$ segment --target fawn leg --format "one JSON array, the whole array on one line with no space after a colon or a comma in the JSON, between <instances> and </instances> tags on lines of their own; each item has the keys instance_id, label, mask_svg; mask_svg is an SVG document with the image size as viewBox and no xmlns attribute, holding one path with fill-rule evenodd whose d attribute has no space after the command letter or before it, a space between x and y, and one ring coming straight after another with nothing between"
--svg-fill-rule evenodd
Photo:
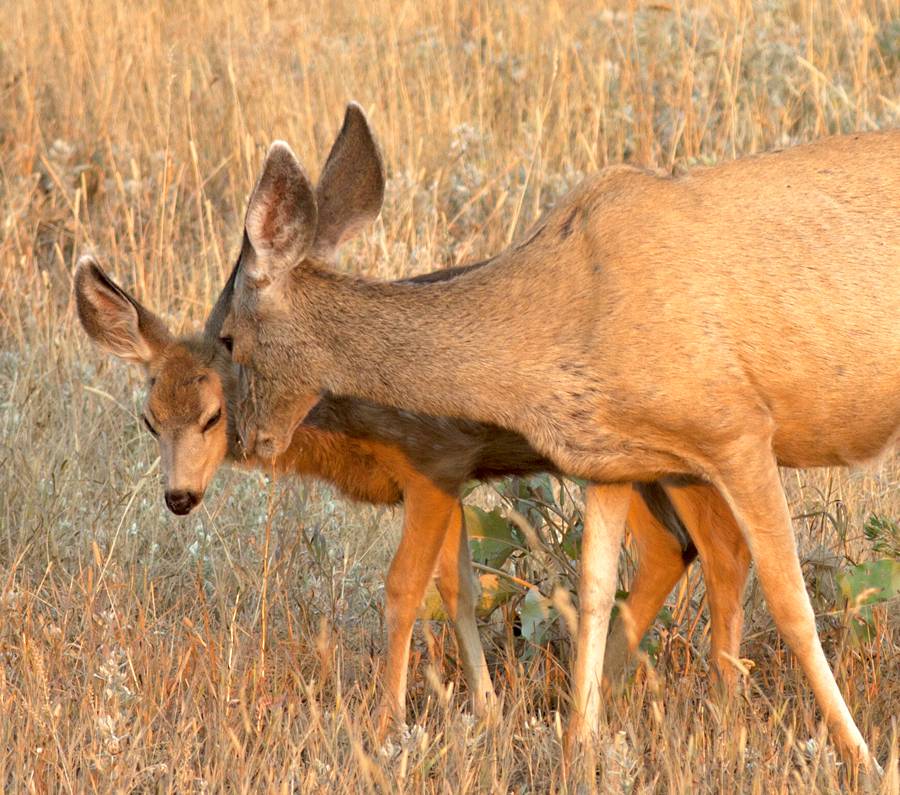
<instances>
[{"instance_id":1,"label":"fawn leg","mask_svg":"<svg viewBox=\"0 0 900 795\"><path fill-rule=\"evenodd\" d=\"M473 707L476 715L483 715L495 695L480 639L475 614L478 591L473 571L462 504L457 501L451 513L437 565L437 586L449 616L453 622L465 676L470 689Z\"/></svg>"},{"instance_id":2,"label":"fawn leg","mask_svg":"<svg viewBox=\"0 0 900 795\"><path fill-rule=\"evenodd\" d=\"M635 488L629 507L627 521L637 548L638 567L622 612L614 623L607 641L603 672L605 680L611 683L621 678L624 673L628 656L634 653L644 635L658 614L671 590L686 570L693 556L693 546L686 550L682 548L682 543L652 511L639 488Z\"/></svg>"},{"instance_id":3,"label":"fawn leg","mask_svg":"<svg viewBox=\"0 0 900 795\"><path fill-rule=\"evenodd\" d=\"M412 632L418 609L435 568L451 515L458 504L458 499L427 483L417 483L404 491L405 508L403 533L386 578L386 617L388 644L383 701L378 720L378 732L383 735L391 718L401 723L405 721L405 707L409 654Z\"/></svg>"},{"instance_id":4,"label":"fawn leg","mask_svg":"<svg viewBox=\"0 0 900 795\"><path fill-rule=\"evenodd\" d=\"M729 505L714 486L707 484L696 484L682 487L666 486L666 490L687 527L697 548L703 570L711 623L711 650L713 667L726 693L736 685L736 671L728 658L739 658L743 624L742 595L749 571L750 552Z\"/></svg>"}]
</instances>

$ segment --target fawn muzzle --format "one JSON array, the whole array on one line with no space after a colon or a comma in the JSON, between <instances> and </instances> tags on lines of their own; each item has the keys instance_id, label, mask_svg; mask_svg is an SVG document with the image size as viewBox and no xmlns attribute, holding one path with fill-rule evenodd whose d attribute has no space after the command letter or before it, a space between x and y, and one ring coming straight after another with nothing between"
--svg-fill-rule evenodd
<instances>
[{"instance_id":1,"label":"fawn muzzle","mask_svg":"<svg viewBox=\"0 0 900 795\"><path fill-rule=\"evenodd\" d=\"M174 490L165 492L165 501L167 506L171 512L177 515L188 515L200 502L203 496L194 492L185 490Z\"/></svg>"}]
</instances>

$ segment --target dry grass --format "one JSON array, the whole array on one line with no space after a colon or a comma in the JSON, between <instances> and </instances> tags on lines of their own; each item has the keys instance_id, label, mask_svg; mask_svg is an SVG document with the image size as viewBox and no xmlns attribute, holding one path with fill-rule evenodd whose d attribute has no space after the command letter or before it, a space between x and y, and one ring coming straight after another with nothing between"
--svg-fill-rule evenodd
<instances>
[{"instance_id":1,"label":"dry grass","mask_svg":"<svg viewBox=\"0 0 900 795\"><path fill-rule=\"evenodd\" d=\"M484 632L503 705L503 719L475 724L461 710L461 684L444 626L434 625L433 663L418 640L411 683L413 726L379 749L370 726L383 639L380 580L397 533L396 515L336 502L327 488L310 484L268 487L260 476L223 472L201 515L177 522L161 505L153 442L139 429L140 376L98 357L78 328L70 298L71 268L80 249L94 246L111 271L184 330L201 322L235 255L244 201L269 140L287 138L315 172L334 134L348 97L368 107L389 163L390 181L384 216L344 260L346 266L383 278L494 252L583 174L622 159L668 168L734 156L835 131L895 126L900 122L900 4L895 0L748 2L618 4L604 12L587 2L401 3L253 3L8 0L0 9L0 552L0 785L9 791L314 791L579 792L580 765L563 763L559 734L567 643L520 662L521 640L495 624ZM855 785L824 743L808 688L774 633L756 589L748 589L748 656L755 660L746 700L709 701L701 578L695 571L672 598L675 627L663 633L657 674L645 671L611 707L609 735L598 748L603 790L628 792L841 791ZM881 790L897 792L900 623L895 603L877 612L878 637L863 646L850 644L840 616L824 616L819 625L854 714L890 773ZM820 545L855 561L872 554L860 539L862 522L872 511L900 518L900 460L876 474L787 474L802 550L816 561ZM836 608L828 573L808 566L822 613Z\"/></svg>"}]
</instances>

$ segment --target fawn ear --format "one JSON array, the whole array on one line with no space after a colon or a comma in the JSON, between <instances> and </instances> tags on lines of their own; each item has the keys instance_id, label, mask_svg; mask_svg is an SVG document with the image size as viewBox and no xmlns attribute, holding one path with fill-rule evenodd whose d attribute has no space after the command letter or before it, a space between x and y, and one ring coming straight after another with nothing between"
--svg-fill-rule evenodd
<instances>
[{"instance_id":1,"label":"fawn ear","mask_svg":"<svg viewBox=\"0 0 900 795\"><path fill-rule=\"evenodd\" d=\"M79 259L74 276L74 287L77 310L81 323L88 335L98 346L121 359L146 366L157 357L172 341L172 337L162 320L148 310L110 279L91 255L84 255Z\"/></svg>"},{"instance_id":2,"label":"fawn ear","mask_svg":"<svg viewBox=\"0 0 900 795\"><path fill-rule=\"evenodd\" d=\"M269 149L261 176L250 198L245 223L246 232L255 256L246 259L243 266L252 280L271 279L295 267L307 252L315 236L317 224L317 208L313 188L300 163L288 145L282 141L275 141Z\"/></svg>"},{"instance_id":3,"label":"fawn ear","mask_svg":"<svg viewBox=\"0 0 900 795\"><path fill-rule=\"evenodd\" d=\"M358 104L351 102L347 107L343 124L323 168L316 192L319 215L314 251L317 256L330 260L339 245L356 234L375 219L380 212L384 196L385 180L382 157L363 110Z\"/></svg>"},{"instance_id":4,"label":"fawn ear","mask_svg":"<svg viewBox=\"0 0 900 795\"><path fill-rule=\"evenodd\" d=\"M208 340L218 343L225 320L230 310L240 261L238 260L234 267L207 320L204 327L204 337Z\"/></svg>"}]
</instances>

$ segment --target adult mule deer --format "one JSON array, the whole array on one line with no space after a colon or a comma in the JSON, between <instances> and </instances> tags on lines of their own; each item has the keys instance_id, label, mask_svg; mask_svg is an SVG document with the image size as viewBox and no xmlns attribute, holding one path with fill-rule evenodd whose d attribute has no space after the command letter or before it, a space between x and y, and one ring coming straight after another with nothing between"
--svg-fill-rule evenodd
<instances>
[{"instance_id":1,"label":"adult mule deer","mask_svg":"<svg viewBox=\"0 0 900 795\"><path fill-rule=\"evenodd\" d=\"M447 282L418 286L369 282L328 268L334 245L333 208L346 199L361 207L380 190L380 156L362 110L352 104L315 190L287 144L274 143L248 205L243 253L224 333L233 340L233 359L243 365L244 392L252 403L246 436L263 457L282 450L290 430L324 392L362 397L408 410L465 417L518 431L560 469L595 482L588 490L581 580L579 642L575 676L575 707L581 732L596 728L599 712L598 667L631 482L669 479L668 492L677 505L684 477L714 485L731 508L751 551L774 622L802 666L837 742L866 762L872 759L825 659L804 585L778 467L851 465L874 458L895 446L900 420L900 131L846 135L667 178L626 166L610 168L581 184L541 219L526 237L483 266Z\"/></svg>"},{"instance_id":2,"label":"adult mule deer","mask_svg":"<svg viewBox=\"0 0 900 795\"><path fill-rule=\"evenodd\" d=\"M303 424L293 429L287 448L274 459L263 459L242 447L235 431L237 395L236 367L218 338L224 310L230 300L234 273L201 333L175 338L162 320L111 280L92 257L81 258L75 276L76 305L84 330L103 350L141 366L148 376L148 393L142 421L158 440L166 503L175 514L187 514L200 503L217 469L225 461L285 474L308 475L327 480L352 498L378 504L404 504L404 531L386 583L388 648L380 726L384 729L389 716L403 722L410 641L416 613L431 575L436 569L439 591L452 620L475 710L480 713L493 692L475 621L476 594L459 492L466 481L555 469L518 434L482 423L411 414L353 398L324 397ZM661 487L647 483L631 503L629 520L639 550L639 566L627 605L633 622L617 625L613 643L615 661L607 668L610 675L618 674L628 649L634 649L671 589L697 552ZM732 671L721 656L738 654L742 615L740 596L748 565L746 549L733 520L711 515L707 496L698 491L684 506L704 567L712 572L708 587L713 625L712 651L726 680ZM420 277L419 282L451 278L460 268Z\"/></svg>"}]
</instances>

